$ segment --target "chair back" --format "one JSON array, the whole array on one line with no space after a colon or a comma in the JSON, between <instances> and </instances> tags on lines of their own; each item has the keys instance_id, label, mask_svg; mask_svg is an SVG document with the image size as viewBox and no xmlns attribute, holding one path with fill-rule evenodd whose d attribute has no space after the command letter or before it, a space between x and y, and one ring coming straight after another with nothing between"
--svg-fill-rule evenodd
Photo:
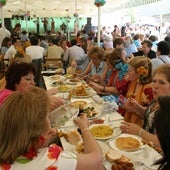
<instances>
[{"instance_id":1,"label":"chair back","mask_svg":"<svg viewBox=\"0 0 170 170\"><path fill-rule=\"evenodd\" d=\"M43 76L41 72L42 70L42 66L43 60L41 59L33 59L32 61L32 65L33 65L36 71L35 80L36 87L37 86L41 87L45 89L46 89L46 87L44 81Z\"/></svg>"},{"instance_id":2,"label":"chair back","mask_svg":"<svg viewBox=\"0 0 170 170\"><path fill-rule=\"evenodd\" d=\"M57 68L63 68L63 63L61 58L45 58L44 63L44 64L45 69L52 68L50 67Z\"/></svg>"}]
</instances>

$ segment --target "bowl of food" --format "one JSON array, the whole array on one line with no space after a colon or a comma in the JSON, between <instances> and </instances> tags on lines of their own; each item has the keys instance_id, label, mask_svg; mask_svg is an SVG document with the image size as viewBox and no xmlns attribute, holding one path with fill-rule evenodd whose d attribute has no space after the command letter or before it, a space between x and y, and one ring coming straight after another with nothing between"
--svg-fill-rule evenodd
<instances>
[{"instance_id":1,"label":"bowl of food","mask_svg":"<svg viewBox=\"0 0 170 170\"><path fill-rule=\"evenodd\" d=\"M96 139L105 140L113 137L114 133L114 132L113 128L108 125L102 124L94 124L90 126L90 130L93 135Z\"/></svg>"}]
</instances>

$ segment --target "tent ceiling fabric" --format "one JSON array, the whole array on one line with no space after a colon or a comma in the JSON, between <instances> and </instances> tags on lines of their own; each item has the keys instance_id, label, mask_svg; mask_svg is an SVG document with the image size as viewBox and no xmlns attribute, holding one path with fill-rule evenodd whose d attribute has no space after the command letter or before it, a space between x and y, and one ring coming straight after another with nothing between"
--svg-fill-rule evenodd
<instances>
[{"instance_id":1,"label":"tent ceiling fabric","mask_svg":"<svg viewBox=\"0 0 170 170\"><path fill-rule=\"evenodd\" d=\"M15 14L18 15L25 13L25 11L29 11L31 16L31 17L35 15L38 17L64 17L68 16L72 17L75 12L75 2L76 0L7 0L7 4L3 8L4 13L4 17L10 17ZM97 8L94 4L94 0L77 0L77 6L78 11L77 11L80 17L88 17L97 16ZM122 3L126 1L124 0L107 0L105 5L102 8L103 13L107 13L114 12L114 11L117 7L122 5Z\"/></svg>"}]
</instances>

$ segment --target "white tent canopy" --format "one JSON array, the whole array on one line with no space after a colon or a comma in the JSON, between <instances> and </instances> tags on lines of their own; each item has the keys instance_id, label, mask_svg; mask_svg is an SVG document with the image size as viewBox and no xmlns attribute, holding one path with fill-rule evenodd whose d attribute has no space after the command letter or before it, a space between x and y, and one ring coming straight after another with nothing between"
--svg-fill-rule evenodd
<instances>
[{"instance_id":1,"label":"white tent canopy","mask_svg":"<svg viewBox=\"0 0 170 170\"><path fill-rule=\"evenodd\" d=\"M26 13L27 12L29 12L31 17L35 16L40 17L64 17L68 16L72 17L75 12L77 7L77 13L78 13L80 17L92 17L97 15L97 8L94 4L94 0L8 0L6 6L3 7L4 12L4 16L5 18L9 18L13 15L22 15ZM103 7L103 12L105 13L109 13L114 12L114 9L118 6L122 5L122 3L126 1L124 0L107 0L106 4Z\"/></svg>"}]
</instances>

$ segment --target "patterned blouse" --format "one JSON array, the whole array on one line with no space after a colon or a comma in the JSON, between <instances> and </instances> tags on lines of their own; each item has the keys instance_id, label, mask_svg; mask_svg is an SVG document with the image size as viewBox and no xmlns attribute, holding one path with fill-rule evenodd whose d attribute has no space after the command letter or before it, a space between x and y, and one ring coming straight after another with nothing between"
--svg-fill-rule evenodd
<instances>
[{"instance_id":1,"label":"patterned blouse","mask_svg":"<svg viewBox=\"0 0 170 170\"><path fill-rule=\"evenodd\" d=\"M156 132L155 125L154 127L154 122L155 112L160 108L158 108L154 110L152 110L153 107L155 103L155 101L152 101L152 102L148 107L146 110L144 120L143 128L147 131L153 134L157 133Z\"/></svg>"},{"instance_id":2,"label":"patterned blouse","mask_svg":"<svg viewBox=\"0 0 170 170\"><path fill-rule=\"evenodd\" d=\"M74 170L76 169L77 161L77 156L70 152L62 151L62 148L56 145L57 144L53 144L48 147L49 148L44 148L40 150L36 157L33 157L33 159L29 159L23 156L18 158L13 164L1 164L0 166L0 170L35 170L33 169L40 170L65 170L69 169L70 170Z\"/></svg>"}]
</instances>

